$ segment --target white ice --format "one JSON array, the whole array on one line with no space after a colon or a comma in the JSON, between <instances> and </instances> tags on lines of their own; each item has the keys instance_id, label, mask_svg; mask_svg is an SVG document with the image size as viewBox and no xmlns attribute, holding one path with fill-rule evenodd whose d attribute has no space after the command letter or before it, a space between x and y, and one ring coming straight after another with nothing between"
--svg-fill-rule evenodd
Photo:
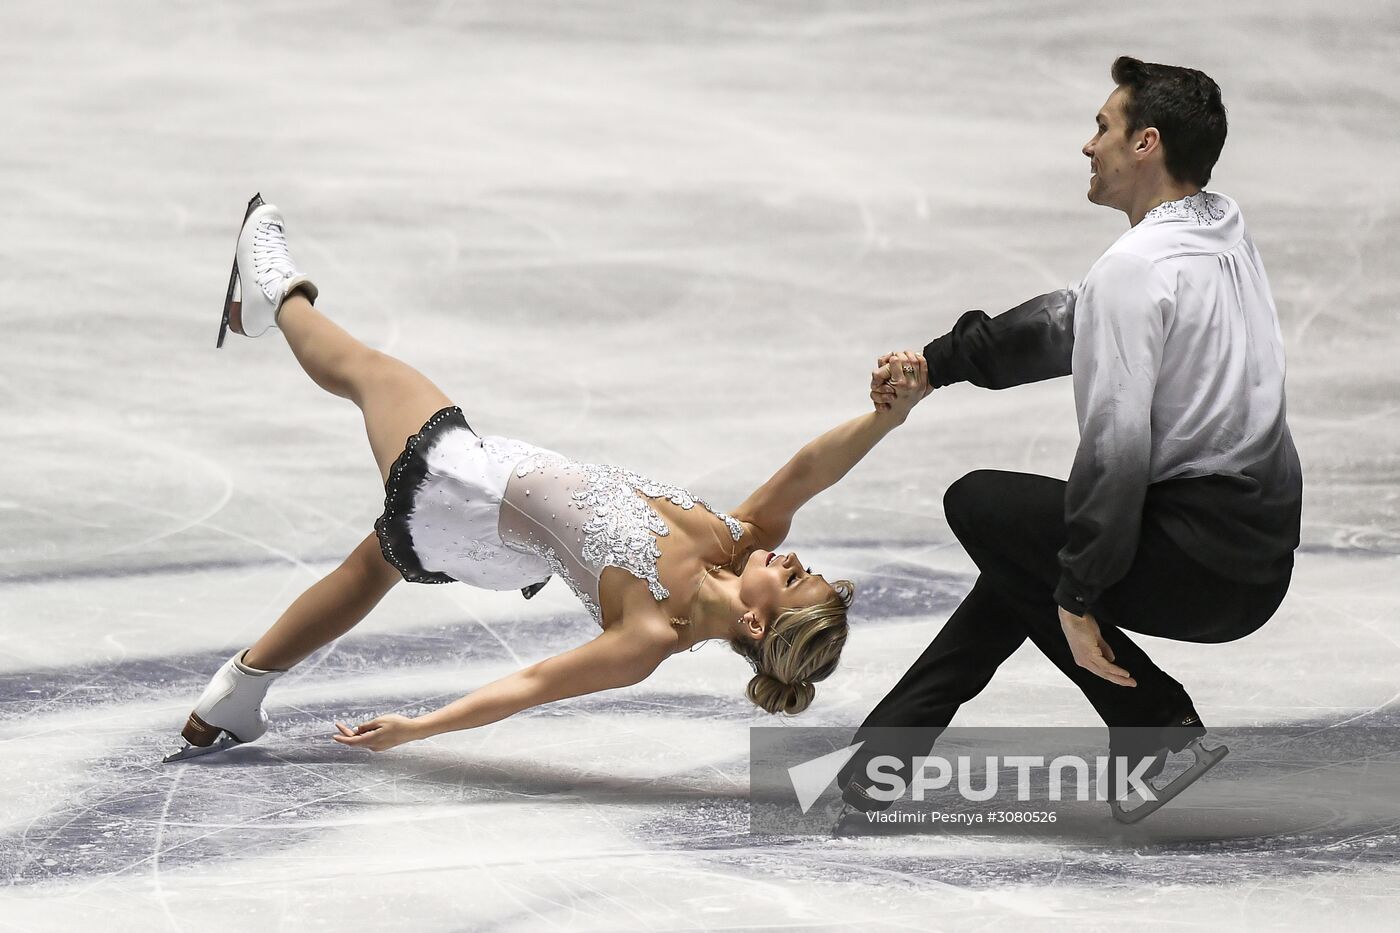
<instances>
[{"instance_id":1,"label":"white ice","mask_svg":"<svg viewBox=\"0 0 1400 933\"><path fill-rule=\"evenodd\" d=\"M421 367L461 404L473 426L679 483L720 504L735 503L809 437L862 409L869 365L880 351L923 345L970 307L997 311L1077 278L1125 225L1122 216L1087 204L1085 142L1118 53L1202 67L1223 85L1232 133L1212 185L1240 201L1270 271L1290 355L1289 411L1307 475L1304 539L1292 592L1274 621L1243 642L1203 647L1144 638L1157 661L1187 685L1210 724L1398 725L1400 493L1395 241L1400 225L1400 16L1392 2L1088 3L455 3L7 3L0 22L0 706L0 930L1073 929L1126 924L1379 929L1397 912L1395 814L1349 819L1329 801L1243 825L1184 797L1144 829L1073 844L982 836L770 841L747 833L748 727L769 722L743 700L744 663L720 647L673 659L646 683L374 756L331 743L331 718L429 709L502 673L590 637L590 621L557 581L535 600L452 587L398 587L363 625L277 685L270 735L217 761L160 765L204 680L367 532L383 502L356 411L306 381L278 335L212 348L238 217L255 190L285 208L293 250L322 287L321 305L360 337ZM972 578L941 514L942 490L979 466L1065 475L1076 440L1066 380L1001 393L961 387L938 393L848 479L802 514L790 539L804 559L867 588L843 666L798 724L855 725L920 651ZM1080 694L1029 647L958 717L961 724L1096 724ZM1210 780L1232 799L1250 799L1226 763Z\"/></svg>"}]
</instances>

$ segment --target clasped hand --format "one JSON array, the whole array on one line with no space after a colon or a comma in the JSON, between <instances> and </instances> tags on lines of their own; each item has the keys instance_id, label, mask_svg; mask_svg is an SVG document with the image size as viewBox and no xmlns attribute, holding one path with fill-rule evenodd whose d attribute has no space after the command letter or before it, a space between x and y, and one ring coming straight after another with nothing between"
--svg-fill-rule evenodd
<instances>
[{"instance_id":1,"label":"clasped hand","mask_svg":"<svg viewBox=\"0 0 1400 933\"><path fill-rule=\"evenodd\" d=\"M906 417L915 405L932 391L928 378L927 364L922 354L912 351L899 351L881 356L871 375L870 397L877 411L890 412L902 418Z\"/></svg>"}]
</instances>

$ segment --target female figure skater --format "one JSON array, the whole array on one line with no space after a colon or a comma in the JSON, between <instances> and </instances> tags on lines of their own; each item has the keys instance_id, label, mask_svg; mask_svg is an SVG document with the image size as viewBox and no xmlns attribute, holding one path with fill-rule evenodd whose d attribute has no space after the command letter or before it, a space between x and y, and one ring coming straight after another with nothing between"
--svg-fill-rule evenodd
<instances>
[{"instance_id":1,"label":"female figure skater","mask_svg":"<svg viewBox=\"0 0 1400 933\"><path fill-rule=\"evenodd\" d=\"M638 683L669 656L709 639L724 639L755 668L747 697L768 712L798 713L810 705L817 682L833 672L844 644L853 583L827 580L803 567L795 553L776 554L799 507L841 478L906 416L927 385L926 367L916 354L900 355L896 396L888 410L865 413L814 439L730 514L720 513L683 490L615 467L580 463L519 441L475 434L457 407L427 378L401 361L366 347L312 307L319 291L296 267L287 248L280 211L254 197L240 233L219 345L227 327L250 338L280 327L300 365L318 386L359 406L386 491L385 508L374 529L340 566L301 595L254 645L227 661L196 704L181 735L190 743L167 762L257 739L268 729L262 705L268 686L288 669L356 625L399 579L427 583L460 581L488 589L524 589L527 596L553 574L563 578L603 630L586 644L523 669L417 719L388 714L351 728L337 722L337 742L379 751L439 733L485 725L537 704Z\"/></svg>"}]
</instances>

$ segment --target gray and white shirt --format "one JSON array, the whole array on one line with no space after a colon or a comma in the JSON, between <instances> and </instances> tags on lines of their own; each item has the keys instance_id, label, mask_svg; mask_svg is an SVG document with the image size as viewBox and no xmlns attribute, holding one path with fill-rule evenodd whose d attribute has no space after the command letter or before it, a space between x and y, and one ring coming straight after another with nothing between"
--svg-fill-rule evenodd
<instances>
[{"instance_id":1,"label":"gray and white shirt","mask_svg":"<svg viewBox=\"0 0 1400 933\"><path fill-rule=\"evenodd\" d=\"M1121 578L1132 564L1145 513L1190 555L1218 574L1244 582L1268 582L1289 571L1298 541L1301 506L1301 471L1286 421L1282 335L1264 267L1235 202L1221 194L1205 191L1154 208L1105 252L1078 285L1039 297L992 319L978 310L963 315L951 332L924 348L933 386L965 381L996 389L1072 373L1080 439L1066 493L1067 543L1060 553L1062 573L1055 600L1077 614L1092 609L1101 592Z\"/></svg>"}]
</instances>

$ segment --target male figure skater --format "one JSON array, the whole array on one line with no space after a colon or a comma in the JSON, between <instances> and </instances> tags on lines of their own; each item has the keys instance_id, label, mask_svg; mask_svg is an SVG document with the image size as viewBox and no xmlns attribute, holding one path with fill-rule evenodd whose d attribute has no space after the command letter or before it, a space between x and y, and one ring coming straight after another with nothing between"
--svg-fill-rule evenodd
<instances>
[{"instance_id":1,"label":"male figure skater","mask_svg":"<svg viewBox=\"0 0 1400 933\"><path fill-rule=\"evenodd\" d=\"M1096 118L1097 131L1081 151L1090 160L1089 201L1125 212L1131 225L1075 287L1040 296L994 318L973 310L924 348L931 388L963 381L999 389L1071 373L1081 439L1067 483L1038 475L976 471L955 482L945 493L946 520L981 572L973 588L930 645L861 727L924 727L935 736L1027 637L1076 683L1110 729L1112 755L1147 764L1148 778L1161 772L1167 753L1192 745L1199 763L1159 794L1157 805L1113 810L1119 819L1140 819L1214 764L1198 741L1205 730L1184 687L1154 664L1125 631L1201 643L1228 642L1251 633L1271 617L1287 591L1299 534L1302 483L1299 461L1285 420L1284 355L1277 315L1261 260L1234 201L1204 189L1226 139L1227 119L1217 83L1199 71L1119 57L1110 70L1116 86ZM887 806L866 794L864 763L880 749L868 747L839 776L847 803L862 810ZM871 379L877 407L890 397L888 357Z\"/></svg>"}]
</instances>

